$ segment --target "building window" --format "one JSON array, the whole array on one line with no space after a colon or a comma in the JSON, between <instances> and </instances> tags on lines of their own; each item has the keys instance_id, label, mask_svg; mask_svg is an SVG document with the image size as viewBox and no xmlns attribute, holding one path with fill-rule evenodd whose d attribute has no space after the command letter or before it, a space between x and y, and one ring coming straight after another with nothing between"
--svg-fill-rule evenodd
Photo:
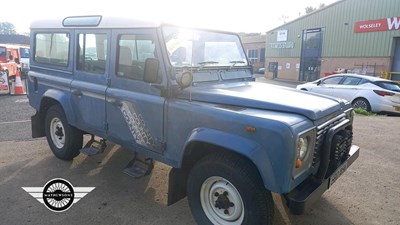
<instances>
[{"instance_id":1,"label":"building window","mask_svg":"<svg viewBox=\"0 0 400 225\"><path fill-rule=\"evenodd\" d=\"M253 64L257 62L258 62L258 49L249 49L247 52L249 61Z\"/></svg>"},{"instance_id":2,"label":"building window","mask_svg":"<svg viewBox=\"0 0 400 225\"><path fill-rule=\"evenodd\" d=\"M68 66L69 46L69 33L36 33L35 36L35 50L34 59L36 62L43 63L52 64L58 66Z\"/></svg>"},{"instance_id":3,"label":"building window","mask_svg":"<svg viewBox=\"0 0 400 225\"><path fill-rule=\"evenodd\" d=\"M260 55L260 63L264 63L265 61L265 48L261 48Z\"/></svg>"}]
</instances>

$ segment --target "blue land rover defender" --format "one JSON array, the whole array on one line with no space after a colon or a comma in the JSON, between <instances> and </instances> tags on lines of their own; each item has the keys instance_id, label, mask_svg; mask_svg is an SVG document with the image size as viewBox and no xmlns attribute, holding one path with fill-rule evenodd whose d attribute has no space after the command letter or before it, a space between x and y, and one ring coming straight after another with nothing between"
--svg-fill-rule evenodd
<instances>
[{"instance_id":1,"label":"blue land rover defender","mask_svg":"<svg viewBox=\"0 0 400 225\"><path fill-rule=\"evenodd\" d=\"M291 212L299 214L322 195L355 160L359 154L359 147L352 145L353 110L350 104L342 100L256 82L252 74L252 70L238 36L233 33L184 28L167 24L143 21L129 18L120 18L101 16L79 16L53 20L34 21L31 26L31 69L28 77L29 103L37 111L32 120L32 137L46 137L51 150L55 156L63 160L71 160L81 153L89 155L102 153L106 148L108 140L136 153L124 172L137 178L148 175L153 168L153 160L170 165L168 204L172 204L187 196L193 216L198 224L272 224L273 208L272 191L283 195ZM83 135L90 137L87 143L83 143Z\"/></svg>"}]
</instances>

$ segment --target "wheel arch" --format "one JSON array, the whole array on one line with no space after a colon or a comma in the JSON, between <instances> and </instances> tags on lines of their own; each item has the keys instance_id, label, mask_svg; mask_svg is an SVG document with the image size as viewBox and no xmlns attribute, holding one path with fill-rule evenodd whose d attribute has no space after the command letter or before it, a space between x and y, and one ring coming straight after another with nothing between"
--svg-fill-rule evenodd
<instances>
[{"instance_id":1,"label":"wheel arch","mask_svg":"<svg viewBox=\"0 0 400 225\"><path fill-rule=\"evenodd\" d=\"M46 91L43 95L40 105L40 113L44 115L48 108L55 104L59 104L63 110L66 116L67 120L69 124L75 124L75 118L74 114L72 110L72 107L70 103L69 94L63 91L51 89Z\"/></svg>"},{"instance_id":2,"label":"wheel arch","mask_svg":"<svg viewBox=\"0 0 400 225\"><path fill-rule=\"evenodd\" d=\"M45 121L46 113L49 108L54 105L60 105L64 112L67 118L68 123L72 124L75 119L73 112L72 114L72 109L69 103L67 94L61 91L55 90L47 90L43 95L41 99L38 113L31 118L32 122L32 133L32 137L41 137L45 136Z\"/></svg>"},{"instance_id":3,"label":"wheel arch","mask_svg":"<svg viewBox=\"0 0 400 225\"><path fill-rule=\"evenodd\" d=\"M168 206L178 201L182 198L186 196L186 183L189 172L197 161L210 154L219 152L233 154L244 158L256 168L265 188L271 191L278 191L279 189L275 179L269 157L266 151L264 150L256 143L240 136L225 132L211 129L200 128L194 130L186 142L181 160L180 168L173 168L170 173L169 188L169 193Z\"/></svg>"},{"instance_id":4,"label":"wheel arch","mask_svg":"<svg viewBox=\"0 0 400 225\"><path fill-rule=\"evenodd\" d=\"M358 100L361 99L365 100L368 105L369 109L369 111L372 111L372 106L370 101L366 98L362 96L358 96L354 98L351 102L354 107L354 103Z\"/></svg>"}]
</instances>

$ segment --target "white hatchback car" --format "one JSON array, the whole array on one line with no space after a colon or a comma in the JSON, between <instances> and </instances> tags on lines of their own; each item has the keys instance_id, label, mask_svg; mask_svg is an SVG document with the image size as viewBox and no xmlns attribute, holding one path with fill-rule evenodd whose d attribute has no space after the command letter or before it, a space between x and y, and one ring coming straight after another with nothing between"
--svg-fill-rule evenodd
<instances>
[{"instance_id":1,"label":"white hatchback car","mask_svg":"<svg viewBox=\"0 0 400 225\"><path fill-rule=\"evenodd\" d=\"M335 74L315 81L303 84L297 86L296 89L314 92L344 99L352 103L354 108L360 108L374 112L382 112L400 114L400 86L398 83L388 80L376 77L353 74Z\"/></svg>"}]
</instances>

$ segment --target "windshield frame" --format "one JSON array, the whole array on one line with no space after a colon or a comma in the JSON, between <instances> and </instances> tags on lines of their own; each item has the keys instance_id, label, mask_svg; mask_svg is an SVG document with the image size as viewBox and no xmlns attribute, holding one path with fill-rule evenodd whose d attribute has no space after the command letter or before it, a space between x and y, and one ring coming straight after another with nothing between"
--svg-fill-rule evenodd
<instances>
[{"instance_id":1,"label":"windshield frame","mask_svg":"<svg viewBox=\"0 0 400 225\"><path fill-rule=\"evenodd\" d=\"M167 58L171 66L177 69L192 68L202 69L231 68L247 68L251 67L240 38L236 33L202 29L186 28L166 24L161 26L163 40L167 54Z\"/></svg>"}]
</instances>

